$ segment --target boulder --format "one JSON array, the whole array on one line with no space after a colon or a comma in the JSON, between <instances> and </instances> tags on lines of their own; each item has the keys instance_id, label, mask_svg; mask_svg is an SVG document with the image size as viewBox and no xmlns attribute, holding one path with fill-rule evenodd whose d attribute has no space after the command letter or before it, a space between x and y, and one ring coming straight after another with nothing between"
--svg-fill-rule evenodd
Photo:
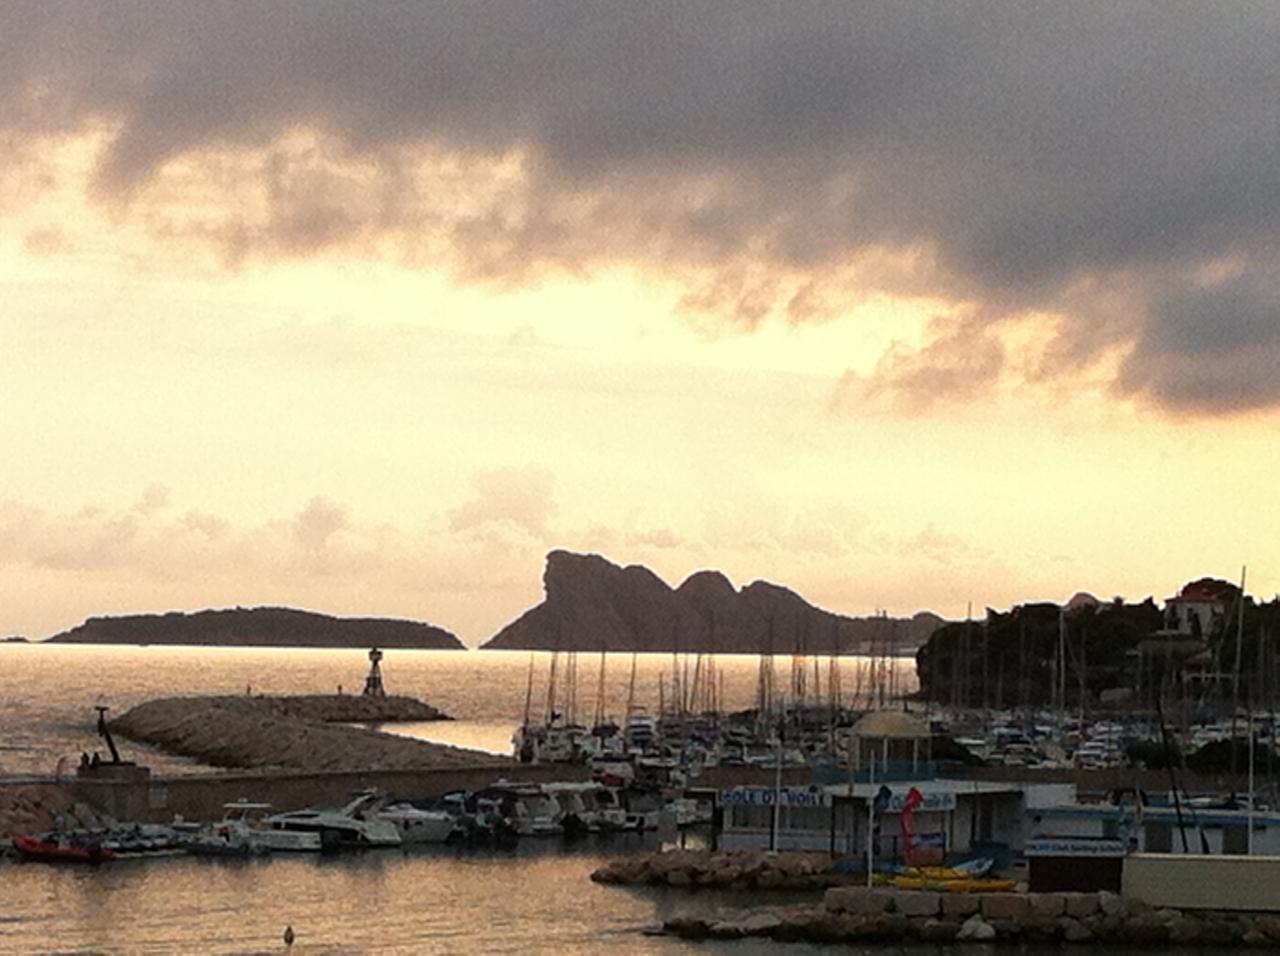
<instances>
[{"instance_id":1,"label":"boulder","mask_svg":"<svg viewBox=\"0 0 1280 956\"><path fill-rule=\"evenodd\" d=\"M1118 895L1105 890L1098 893L1098 900L1099 908L1105 916L1125 916L1128 909L1124 899Z\"/></svg>"},{"instance_id":2,"label":"boulder","mask_svg":"<svg viewBox=\"0 0 1280 956\"><path fill-rule=\"evenodd\" d=\"M995 928L984 920L980 914L974 914L962 924L956 936L956 940L969 941L994 941L997 934Z\"/></svg>"},{"instance_id":3,"label":"boulder","mask_svg":"<svg viewBox=\"0 0 1280 956\"><path fill-rule=\"evenodd\" d=\"M1094 915L1099 912L1099 897L1097 893L1061 893L1064 899L1065 915L1078 919Z\"/></svg>"},{"instance_id":4,"label":"boulder","mask_svg":"<svg viewBox=\"0 0 1280 956\"><path fill-rule=\"evenodd\" d=\"M1121 938L1128 942L1145 945L1165 944L1169 939L1169 927L1153 913L1139 913L1126 918L1120 932Z\"/></svg>"},{"instance_id":5,"label":"boulder","mask_svg":"<svg viewBox=\"0 0 1280 956\"><path fill-rule=\"evenodd\" d=\"M1256 928L1252 926L1244 932L1240 939L1241 944L1248 946L1271 946L1271 941L1267 935Z\"/></svg>"},{"instance_id":6,"label":"boulder","mask_svg":"<svg viewBox=\"0 0 1280 956\"><path fill-rule=\"evenodd\" d=\"M781 924L771 935L773 939L785 941L837 942L845 938L843 918L822 908L791 908L783 913Z\"/></svg>"},{"instance_id":7,"label":"boulder","mask_svg":"<svg viewBox=\"0 0 1280 956\"><path fill-rule=\"evenodd\" d=\"M911 917L935 917L941 912L940 894L936 892L924 891L901 891L893 895L893 902L896 912Z\"/></svg>"},{"instance_id":8,"label":"boulder","mask_svg":"<svg viewBox=\"0 0 1280 956\"><path fill-rule=\"evenodd\" d=\"M687 887L693 885L693 877L689 871L684 869L675 869L666 872L666 882L668 886L675 887Z\"/></svg>"},{"instance_id":9,"label":"boulder","mask_svg":"<svg viewBox=\"0 0 1280 956\"><path fill-rule=\"evenodd\" d=\"M708 937L711 925L705 917L685 914L666 919L663 924L663 929L666 933L688 939L700 939Z\"/></svg>"},{"instance_id":10,"label":"boulder","mask_svg":"<svg viewBox=\"0 0 1280 956\"><path fill-rule=\"evenodd\" d=\"M994 919L989 922L996 931L997 939L1004 941L1018 939L1023 933L1026 924L1021 920Z\"/></svg>"},{"instance_id":11,"label":"boulder","mask_svg":"<svg viewBox=\"0 0 1280 956\"><path fill-rule=\"evenodd\" d=\"M1064 916L1058 919L1058 926L1063 940L1069 943L1079 943L1092 941L1095 937L1093 932L1079 920L1070 916Z\"/></svg>"},{"instance_id":12,"label":"boulder","mask_svg":"<svg viewBox=\"0 0 1280 956\"><path fill-rule=\"evenodd\" d=\"M617 884L626 882L622 876L622 869L615 861L598 868L590 874L590 879L594 882L605 884Z\"/></svg>"},{"instance_id":13,"label":"boulder","mask_svg":"<svg viewBox=\"0 0 1280 956\"><path fill-rule=\"evenodd\" d=\"M947 942L955 940L960 930L960 924L954 920L943 920L935 918L930 918L925 920L923 924L918 927L918 935L921 940L928 942Z\"/></svg>"},{"instance_id":14,"label":"boulder","mask_svg":"<svg viewBox=\"0 0 1280 956\"><path fill-rule=\"evenodd\" d=\"M713 921L709 924L707 934L710 938L724 940L734 940L743 938L745 934L737 920L727 919Z\"/></svg>"},{"instance_id":15,"label":"boulder","mask_svg":"<svg viewBox=\"0 0 1280 956\"><path fill-rule=\"evenodd\" d=\"M754 880L755 886L760 889L774 889L782 887L785 883L786 879L784 875L775 869L764 869L757 874Z\"/></svg>"},{"instance_id":16,"label":"boulder","mask_svg":"<svg viewBox=\"0 0 1280 956\"><path fill-rule=\"evenodd\" d=\"M1197 941L1200 946L1220 947L1236 945L1244 934L1245 928L1240 919L1216 913L1213 917L1205 917L1201 924L1201 932Z\"/></svg>"},{"instance_id":17,"label":"boulder","mask_svg":"<svg viewBox=\"0 0 1280 956\"><path fill-rule=\"evenodd\" d=\"M1107 939L1119 939L1125 924L1125 917L1121 915L1101 915L1097 917L1091 917L1084 921L1099 937ZM1090 921L1097 919L1098 926L1093 926Z\"/></svg>"},{"instance_id":18,"label":"boulder","mask_svg":"<svg viewBox=\"0 0 1280 956\"><path fill-rule=\"evenodd\" d=\"M980 911L985 920L989 921L1000 920L1020 921L1026 919L1030 913L1030 904L1027 896L1022 894L1005 892L984 894L982 898Z\"/></svg>"},{"instance_id":19,"label":"boulder","mask_svg":"<svg viewBox=\"0 0 1280 956\"><path fill-rule=\"evenodd\" d=\"M1031 912L1033 916L1040 918L1048 918L1053 919L1065 915L1066 911L1066 901L1062 894L1054 893L1032 893L1027 896Z\"/></svg>"},{"instance_id":20,"label":"boulder","mask_svg":"<svg viewBox=\"0 0 1280 956\"><path fill-rule=\"evenodd\" d=\"M862 886L847 886L828 889L824 896L824 906L830 911L863 915L889 912L893 904L894 896L892 892L880 889L868 889Z\"/></svg>"},{"instance_id":21,"label":"boulder","mask_svg":"<svg viewBox=\"0 0 1280 956\"><path fill-rule=\"evenodd\" d=\"M981 900L980 895L968 893L946 893L941 896L941 912L945 916L967 917L979 912Z\"/></svg>"},{"instance_id":22,"label":"boulder","mask_svg":"<svg viewBox=\"0 0 1280 956\"><path fill-rule=\"evenodd\" d=\"M1177 918L1166 923L1170 943L1177 944L1186 944L1196 942L1202 934L1202 923L1197 919L1188 915L1179 914Z\"/></svg>"},{"instance_id":23,"label":"boulder","mask_svg":"<svg viewBox=\"0 0 1280 956\"><path fill-rule=\"evenodd\" d=\"M779 916L773 913L765 912L751 914L737 923L742 930L744 935L756 936L767 935L778 928L782 922Z\"/></svg>"},{"instance_id":24,"label":"boulder","mask_svg":"<svg viewBox=\"0 0 1280 956\"><path fill-rule=\"evenodd\" d=\"M1050 918L1032 915L1025 921L1019 924L1021 935L1034 942L1051 942L1059 939L1063 931L1058 921L1064 917ZM1003 921L998 921L996 925L999 932Z\"/></svg>"},{"instance_id":25,"label":"boulder","mask_svg":"<svg viewBox=\"0 0 1280 956\"><path fill-rule=\"evenodd\" d=\"M861 940L901 941L909 935L911 930L911 920L898 914L880 912L863 914L852 924L851 938Z\"/></svg>"}]
</instances>

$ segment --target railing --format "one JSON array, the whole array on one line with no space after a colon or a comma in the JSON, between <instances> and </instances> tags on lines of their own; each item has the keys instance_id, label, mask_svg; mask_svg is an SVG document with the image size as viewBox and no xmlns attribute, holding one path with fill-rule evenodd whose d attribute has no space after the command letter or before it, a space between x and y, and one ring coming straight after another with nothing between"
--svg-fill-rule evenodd
<instances>
[{"instance_id":1,"label":"railing","mask_svg":"<svg viewBox=\"0 0 1280 956\"><path fill-rule=\"evenodd\" d=\"M873 772L869 767L852 772L847 766L831 761L816 761L812 766L814 783L821 785L833 785L850 783L913 782L929 780L953 774L957 765L948 761L891 761L884 763L877 761Z\"/></svg>"}]
</instances>

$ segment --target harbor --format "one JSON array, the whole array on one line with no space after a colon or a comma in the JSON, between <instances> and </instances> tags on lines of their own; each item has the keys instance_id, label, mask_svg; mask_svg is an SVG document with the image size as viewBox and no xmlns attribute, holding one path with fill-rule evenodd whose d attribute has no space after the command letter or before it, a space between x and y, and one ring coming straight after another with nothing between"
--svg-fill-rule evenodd
<instances>
[{"instance_id":1,"label":"harbor","mask_svg":"<svg viewBox=\"0 0 1280 956\"><path fill-rule=\"evenodd\" d=\"M1245 710L1236 722L1257 744L1236 774L1142 765L1154 741L1213 746L1205 726L1176 727L1136 708L1011 708L951 706L923 695L910 658L783 655L579 655L510 653L275 651L5 648L15 658L59 657L61 671L106 673L103 689L45 726L75 742L72 752L54 756L55 773L11 773L0 781L0 821L9 832L10 875L52 872L110 873L187 865L248 866L292 875L339 866L472 871L478 860L567 868L611 909L641 915L622 932L638 951L756 938L806 945L866 939L941 942L968 939L1032 942L1259 942L1272 924L1247 912L1275 907L1242 891L1231 901L1168 896L1162 867L1245 860L1263 867L1280 852L1280 816L1271 807L1271 714ZM459 680L455 668L480 668L496 694L455 698L460 714L440 704ZM221 660L224 687L182 686L192 657ZM113 697L106 656L131 692ZM49 706L49 700L15 694L21 706ZM1126 901L1119 915L1104 911L1110 896ZM273 681L311 692L279 695ZM889 894L854 901L854 890ZM288 667L312 672L308 687Z\"/></svg>"}]
</instances>

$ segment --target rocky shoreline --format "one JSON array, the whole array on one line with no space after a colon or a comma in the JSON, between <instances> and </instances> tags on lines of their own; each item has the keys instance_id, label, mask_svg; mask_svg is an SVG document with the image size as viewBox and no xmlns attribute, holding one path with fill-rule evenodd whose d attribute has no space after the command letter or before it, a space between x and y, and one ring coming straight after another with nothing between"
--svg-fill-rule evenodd
<instances>
[{"instance_id":1,"label":"rocky shoreline","mask_svg":"<svg viewBox=\"0 0 1280 956\"><path fill-rule=\"evenodd\" d=\"M866 888L863 875L837 871L828 854L701 851L652 852L616 859L595 871L590 878L604 884L669 887L695 892L699 889L823 892L822 899L745 908L694 908L665 920L661 933L691 940L733 940L750 938L823 943L866 942L1110 943L1157 946L1179 944L1223 946L1280 944L1280 915L1156 908L1112 893L955 892Z\"/></svg>"},{"instance_id":2,"label":"rocky shoreline","mask_svg":"<svg viewBox=\"0 0 1280 956\"><path fill-rule=\"evenodd\" d=\"M367 698L356 695L322 695L275 697L241 696L167 698L143 703L111 721L111 730L124 737L219 768L357 771L427 769L490 766L500 768L511 764L510 758L384 733L350 724L371 722L448 720L447 716L427 704L407 697Z\"/></svg>"},{"instance_id":3,"label":"rocky shoreline","mask_svg":"<svg viewBox=\"0 0 1280 956\"><path fill-rule=\"evenodd\" d=\"M1158 909L1109 893L951 893L847 887L830 888L821 903L762 907L746 911L691 912L664 921L663 933L686 939L735 940L749 938L826 943L874 941L944 943L953 942L1090 944L1099 942L1138 946L1196 945L1215 946L1272 946L1280 944L1280 918L1273 914Z\"/></svg>"},{"instance_id":4,"label":"rocky shoreline","mask_svg":"<svg viewBox=\"0 0 1280 956\"><path fill-rule=\"evenodd\" d=\"M727 851L678 850L665 852L657 851L615 859L591 874L591 880L603 884L665 886L684 888L698 887L741 890L811 890L852 884L864 879L861 875L838 872L833 867L834 862L830 854L789 852L772 854L748 851L731 852Z\"/></svg>"}]
</instances>

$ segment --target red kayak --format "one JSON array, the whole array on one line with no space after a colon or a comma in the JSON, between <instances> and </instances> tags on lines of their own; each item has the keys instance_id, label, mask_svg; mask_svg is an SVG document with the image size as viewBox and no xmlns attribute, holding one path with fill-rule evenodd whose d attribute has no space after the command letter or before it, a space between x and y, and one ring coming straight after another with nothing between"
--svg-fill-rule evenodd
<instances>
[{"instance_id":1,"label":"red kayak","mask_svg":"<svg viewBox=\"0 0 1280 956\"><path fill-rule=\"evenodd\" d=\"M60 842L43 837L15 836L12 844L23 858L38 861L60 863L84 863L95 864L115 859L112 851L96 845L80 846Z\"/></svg>"}]
</instances>

